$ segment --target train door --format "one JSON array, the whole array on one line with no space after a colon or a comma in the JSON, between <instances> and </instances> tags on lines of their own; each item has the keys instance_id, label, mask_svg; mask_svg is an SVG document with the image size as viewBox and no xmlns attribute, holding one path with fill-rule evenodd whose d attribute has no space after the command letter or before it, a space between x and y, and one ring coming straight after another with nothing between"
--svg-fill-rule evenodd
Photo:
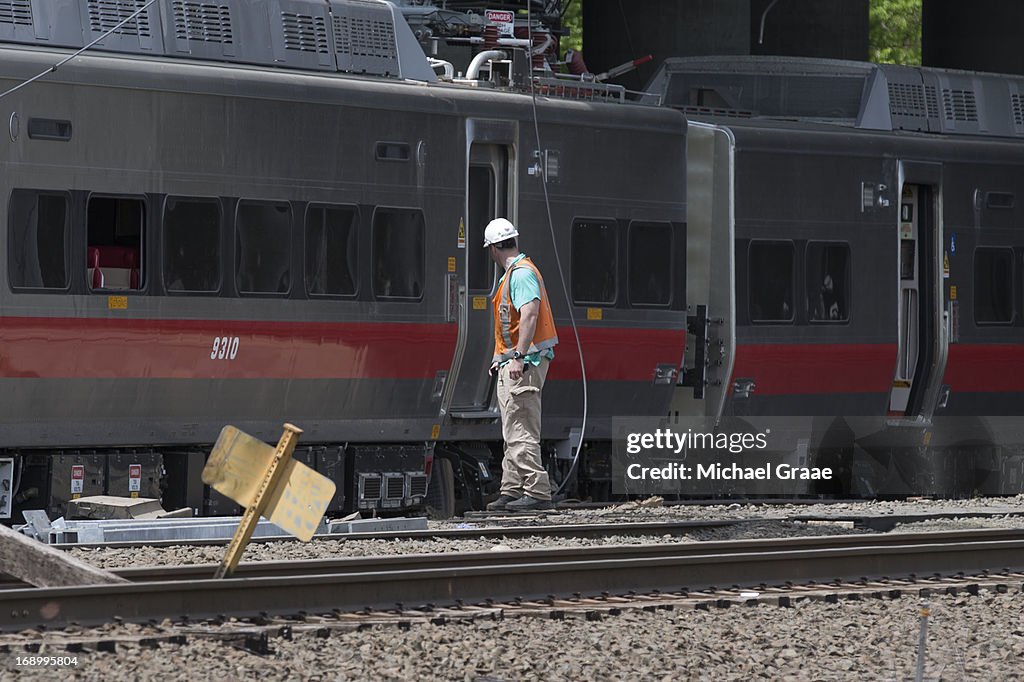
<instances>
[{"instance_id":1,"label":"train door","mask_svg":"<svg viewBox=\"0 0 1024 682\"><path fill-rule=\"evenodd\" d=\"M491 299L496 281L495 266L482 246L484 228L491 219L501 216L511 217L509 210L509 174L511 149L509 145L471 142L468 161L465 222L462 228L465 245L462 271L464 276L459 278L461 304L459 313L460 345L454 366L449 415L458 418L493 418L493 380L488 371L493 353L493 317Z\"/></svg>"},{"instance_id":2,"label":"train door","mask_svg":"<svg viewBox=\"0 0 1024 682\"><path fill-rule=\"evenodd\" d=\"M941 224L938 207L939 192L937 185L909 183L905 181L900 191L898 257L898 352L888 409L891 416L930 418L934 410L946 361L947 338L945 319L946 304L944 298Z\"/></svg>"},{"instance_id":3,"label":"train door","mask_svg":"<svg viewBox=\"0 0 1024 682\"><path fill-rule=\"evenodd\" d=\"M728 395L727 382L733 371L736 343L734 178L735 174L735 140L728 129L690 120L687 135L687 213L686 290L688 313L683 375L669 412L677 416L719 416L723 413Z\"/></svg>"}]
</instances>

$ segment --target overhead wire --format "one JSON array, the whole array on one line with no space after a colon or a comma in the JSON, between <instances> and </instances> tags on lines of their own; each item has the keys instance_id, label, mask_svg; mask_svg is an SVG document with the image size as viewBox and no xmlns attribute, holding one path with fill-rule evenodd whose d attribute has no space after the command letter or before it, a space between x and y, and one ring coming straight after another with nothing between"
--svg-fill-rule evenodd
<instances>
[{"instance_id":1,"label":"overhead wire","mask_svg":"<svg viewBox=\"0 0 1024 682\"><path fill-rule=\"evenodd\" d=\"M567 282L558 249L556 235L553 221L548 186L547 169L544 164L540 132L536 90L534 84L531 62L530 72L528 77L532 107L533 121L538 158L538 162L541 166L539 172L544 198L548 225L552 241L553 252L566 302L580 363L582 384L582 420L578 443L569 469L562 482L554 494L561 494L576 472L584 440L588 415L588 386L584 354ZM529 42L533 44L532 29L532 14L528 4L527 15Z\"/></svg>"},{"instance_id":2,"label":"overhead wire","mask_svg":"<svg viewBox=\"0 0 1024 682\"><path fill-rule=\"evenodd\" d=\"M73 59L79 56L135 18L154 4L158 0L151 0L92 41L64 59L55 64L49 68L9 89L0 94L0 99L30 84L51 73L55 72L61 67Z\"/></svg>"}]
</instances>

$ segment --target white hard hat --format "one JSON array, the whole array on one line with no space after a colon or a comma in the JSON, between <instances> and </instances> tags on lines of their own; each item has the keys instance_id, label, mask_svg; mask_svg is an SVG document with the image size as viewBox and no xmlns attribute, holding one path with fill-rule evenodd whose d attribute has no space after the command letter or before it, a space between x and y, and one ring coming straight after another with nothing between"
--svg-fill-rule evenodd
<instances>
[{"instance_id":1,"label":"white hard hat","mask_svg":"<svg viewBox=\"0 0 1024 682\"><path fill-rule=\"evenodd\" d=\"M517 237L519 234L515 226L508 220L504 218L496 218L487 225L484 231L484 247L502 242L510 238Z\"/></svg>"}]
</instances>

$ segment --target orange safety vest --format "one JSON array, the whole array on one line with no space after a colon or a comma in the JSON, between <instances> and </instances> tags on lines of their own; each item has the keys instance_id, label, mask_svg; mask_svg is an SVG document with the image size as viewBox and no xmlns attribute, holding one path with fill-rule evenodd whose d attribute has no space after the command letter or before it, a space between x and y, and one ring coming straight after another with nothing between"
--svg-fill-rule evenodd
<instances>
[{"instance_id":1,"label":"orange safety vest","mask_svg":"<svg viewBox=\"0 0 1024 682\"><path fill-rule=\"evenodd\" d=\"M537 268L527 256L512 265L506 272L492 301L495 326L495 349L493 361L500 362L511 358L518 344L519 338L520 313L511 302L510 282L512 273L516 268L525 267L533 271L538 280L540 292L540 309L533 339L526 354L536 353L554 347L558 342L552 312L542 276Z\"/></svg>"}]
</instances>

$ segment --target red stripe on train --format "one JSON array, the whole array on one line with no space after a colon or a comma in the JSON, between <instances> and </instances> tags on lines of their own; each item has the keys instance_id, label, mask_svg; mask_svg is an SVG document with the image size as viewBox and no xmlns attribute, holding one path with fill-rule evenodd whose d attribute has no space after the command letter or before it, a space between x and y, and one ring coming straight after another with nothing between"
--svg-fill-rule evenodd
<instances>
[{"instance_id":1,"label":"red stripe on train","mask_svg":"<svg viewBox=\"0 0 1024 682\"><path fill-rule=\"evenodd\" d=\"M964 392L1024 392L1024 344L951 344L949 348L948 358L944 382L950 386L953 393Z\"/></svg>"},{"instance_id":2,"label":"red stripe on train","mask_svg":"<svg viewBox=\"0 0 1024 682\"><path fill-rule=\"evenodd\" d=\"M588 381L653 381L658 364L671 364L678 368L682 362L685 343L685 330L680 330L592 327L580 327L579 332ZM550 366L549 378L556 380L580 380L582 376L578 348L571 327L558 327L559 343L555 350L557 360Z\"/></svg>"},{"instance_id":3,"label":"red stripe on train","mask_svg":"<svg viewBox=\"0 0 1024 682\"><path fill-rule=\"evenodd\" d=\"M297 323L234 321L0 317L0 377L73 378L224 378L329 379L360 378L429 380L450 366L458 328L453 324L379 323ZM641 381L651 380L657 363L680 361L684 340L684 331L586 327L580 329L589 378L596 380ZM579 379L580 368L571 328L557 330L561 340L550 376L555 379ZM469 342L492 343L490 337Z\"/></svg>"},{"instance_id":4,"label":"red stripe on train","mask_svg":"<svg viewBox=\"0 0 1024 682\"><path fill-rule=\"evenodd\" d=\"M750 378L755 380L755 396L875 393L890 393L895 368L897 348L896 344L764 344L738 346L733 379ZM951 344L949 348L948 362L943 383L950 385L952 392L1024 392L1024 345L1004 344Z\"/></svg>"},{"instance_id":5,"label":"red stripe on train","mask_svg":"<svg viewBox=\"0 0 1024 682\"><path fill-rule=\"evenodd\" d=\"M755 380L754 396L877 393L888 393L891 388L897 355L897 346L892 344L745 344L737 347L732 380L748 378Z\"/></svg>"}]
</instances>

